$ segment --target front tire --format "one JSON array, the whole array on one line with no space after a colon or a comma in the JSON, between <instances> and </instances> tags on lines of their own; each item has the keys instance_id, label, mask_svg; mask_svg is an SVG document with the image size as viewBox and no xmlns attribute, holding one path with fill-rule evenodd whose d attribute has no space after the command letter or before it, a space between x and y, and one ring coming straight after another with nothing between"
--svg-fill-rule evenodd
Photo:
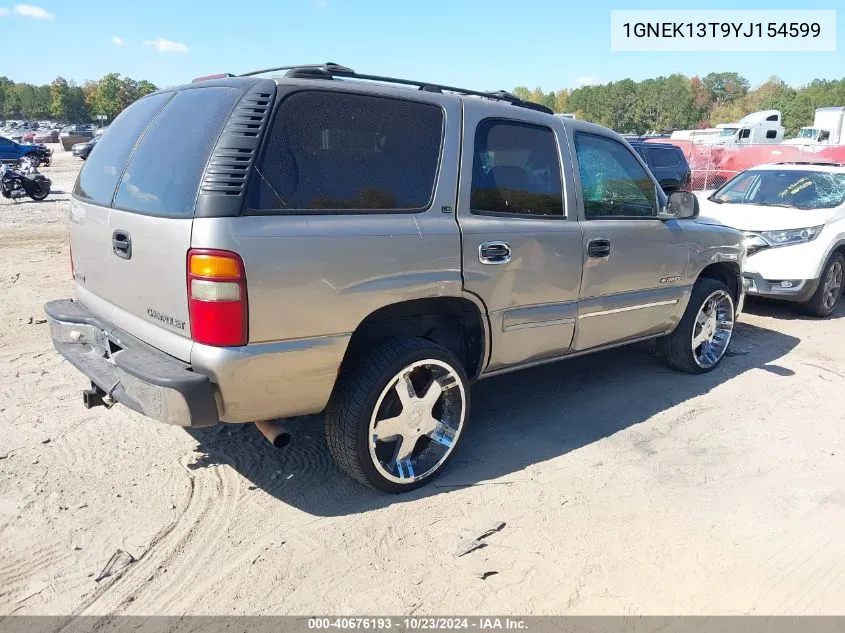
<instances>
[{"instance_id":1,"label":"front tire","mask_svg":"<svg viewBox=\"0 0 845 633\"><path fill-rule=\"evenodd\" d=\"M829 259L822 273L819 285L812 297L805 303L801 305L802 310L809 315L822 318L830 316L834 312L840 301L843 291L843 271L845 271L845 258L842 253L836 252Z\"/></svg>"},{"instance_id":2,"label":"front tire","mask_svg":"<svg viewBox=\"0 0 845 633\"><path fill-rule=\"evenodd\" d=\"M361 483L385 492L402 493L429 483L441 472L451 458L464 430L469 411L469 388L467 376L460 362L448 349L427 340L414 338L386 342L369 353L350 359L343 368L325 413L325 431L329 450L341 470Z\"/></svg>"},{"instance_id":3,"label":"front tire","mask_svg":"<svg viewBox=\"0 0 845 633\"><path fill-rule=\"evenodd\" d=\"M660 355L669 366L677 370L693 374L702 374L713 370L723 359L731 340L735 318L735 305L729 290L725 284L714 279L700 278L693 287L689 303L679 324L671 334L658 339L657 348Z\"/></svg>"},{"instance_id":4,"label":"front tire","mask_svg":"<svg viewBox=\"0 0 845 633\"><path fill-rule=\"evenodd\" d=\"M32 167L37 169L41 165L41 161L38 155L34 153L29 153L31 154L27 154L25 158L27 159Z\"/></svg>"}]
</instances>

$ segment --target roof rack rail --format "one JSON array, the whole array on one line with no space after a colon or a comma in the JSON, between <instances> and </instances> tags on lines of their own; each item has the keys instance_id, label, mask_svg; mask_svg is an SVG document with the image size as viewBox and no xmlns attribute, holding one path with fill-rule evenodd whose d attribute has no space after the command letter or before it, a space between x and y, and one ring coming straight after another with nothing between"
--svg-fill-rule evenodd
<instances>
[{"instance_id":1,"label":"roof rack rail","mask_svg":"<svg viewBox=\"0 0 845 633\"><path fill-rule=\"evenodd\" d=\"M551 109L543 105L523 100L513 94L506 91L484 92L427 82L375 75L357 73L350 68L331 62L321 64L313 64L286 66L270 68L244 73L239 76L250 76L279 71L287 71L286 76L301 78L332 79L336 77L357 79L410 86L415 86L420 90L431 92L450 92L462 95L475 96L507 102L513 105L549 114L554 114Z\"/></svg>"}]
</instances>

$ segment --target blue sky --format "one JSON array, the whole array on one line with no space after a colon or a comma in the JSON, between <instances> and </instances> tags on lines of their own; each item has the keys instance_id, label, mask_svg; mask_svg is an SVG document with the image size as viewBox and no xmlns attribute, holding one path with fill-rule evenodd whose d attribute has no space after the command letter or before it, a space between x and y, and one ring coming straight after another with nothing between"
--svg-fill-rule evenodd
<instances>
[{"instance_id":1,"label":"blue sky","mask_svg":"<svg viewBox=\"0 0 845 633\"><path fill-rule=\"evenodd\" d=\"M535 0L280 0L196 0L192 2L181 0L31 0L34 4L21 5L0 0L0 39L6 52L0 72L14 80L45 84L59 75L80 82L116 72L164 86L188 82L195 76L220 72L237 73L277 65L334 61L363 72L407 77L477 89L511 89L518 84L549 89L572 88L586 82L604 82L629 77L636 80L677 72L702 76L712 71L736 70L756 85L774 73L793 86L815 78L845 78L845 43L835 52L791 53L676 53L610 52L610 9L837 9L837 2L769 0L765 2L651 2ZM837 33L844 34L845 8L837 14Z\"/></svg>"}]
</instances>

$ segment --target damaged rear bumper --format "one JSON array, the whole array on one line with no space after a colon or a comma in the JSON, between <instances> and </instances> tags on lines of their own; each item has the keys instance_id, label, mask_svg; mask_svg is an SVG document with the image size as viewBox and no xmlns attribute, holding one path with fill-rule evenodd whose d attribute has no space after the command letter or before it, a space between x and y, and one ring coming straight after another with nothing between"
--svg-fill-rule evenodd
<instances>
[{"instance_id":1,"label":"damaged rear bumper","mask_svg":"<svg viewBox=\"0 0 845 633\"><path fill-rule=\"evenodd\" d=\"M167 423L182 426L211 426L219 422L214 386L206 375L194 372L189 365L162 352L137 339L97 317L78 301L62 300L47 303L44 307L47 316L53 343L58 352L91 381L93 388L85 394L86 407L115 401L149 417Z\"/></svg>"}]
</instances>

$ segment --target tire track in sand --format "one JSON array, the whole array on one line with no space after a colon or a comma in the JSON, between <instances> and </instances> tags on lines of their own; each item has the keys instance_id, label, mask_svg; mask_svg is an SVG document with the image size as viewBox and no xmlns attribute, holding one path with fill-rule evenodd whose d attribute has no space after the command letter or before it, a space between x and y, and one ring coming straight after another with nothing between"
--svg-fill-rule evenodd
<instances>
[{"instance_id":1,"label":"tire track in sand","mask_svg":"<svg viewBox=\"0 0 845 633\"><path fill-rule=\"evenodd\" d=\"M198 453L192 452L183 455L178 461L188 475L189 488L184 507L180 509L176 518L159 532L136 562L104 583L75 610L74 614L119 614L131 607L132 612L149 613L168 613L176 602L184 604L191 588L207 578L210 569L212 576L219 578L224 571L214 561L231 519L235 514L241 479L226 463L209 464L196 460Z\"/></svg>"}]
</instances>

